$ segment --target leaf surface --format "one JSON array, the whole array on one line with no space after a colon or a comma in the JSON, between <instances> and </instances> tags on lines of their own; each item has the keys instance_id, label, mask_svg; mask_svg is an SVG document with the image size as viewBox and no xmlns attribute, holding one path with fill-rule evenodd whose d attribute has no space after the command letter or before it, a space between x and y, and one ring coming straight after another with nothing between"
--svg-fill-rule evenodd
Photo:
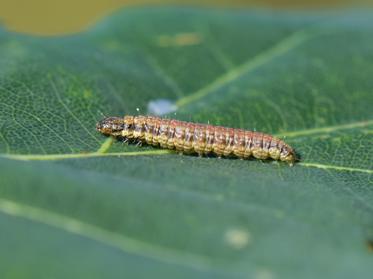
<instances>
[{"instance_id":1,"label":"leaf surface","mask_svg":"<svg viewBox=\"0 0 373 279\"><path fill-rule=\"evenodd\" d=\"M261 11L213 10L163 7L157 8L128 9L112 15L87 32L65 37L41 38L0 31L0 246L0 271L7 278L117 278L124 274L131 278L146 277L175 278L368 278L373 271L373 256L369 246L373 238L373 110L373 18L370 12L350 12L330 14L276 13ZM95 131L95 123L104 115L146 114L149 103L165 99L177 105L177 111L167 116L179 119L262 131L283 137L301 155L301 161L292 167L276 162L207 158L183 156L149 147L128 146L108 140Z\"/></svg>"}]
</instances>

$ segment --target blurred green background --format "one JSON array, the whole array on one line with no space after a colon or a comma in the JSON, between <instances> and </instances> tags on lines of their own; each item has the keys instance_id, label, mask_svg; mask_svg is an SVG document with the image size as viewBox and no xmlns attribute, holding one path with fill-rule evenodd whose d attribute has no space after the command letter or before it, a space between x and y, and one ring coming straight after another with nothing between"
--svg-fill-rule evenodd
<instances>
[{"instance_id":1,"label":"blurred green background","mask_svg":"<svg viewBox=\"0 0 373 279\"><path fill-rule=\"evenodd\" d=\"M235 7L240 8L244 6L265 7L269 7L279 9L317 9L324 8L333 9L337 8L371 6L373 2L372 0L316 0L312 1L308 0L248 0L139 0L69 0L61 1L39 0L28 1L26 0L0 0L0 20L11 30L20 32L44 35L50 35L71 33L80 31L86 28L95 22L100 18L122 7L132 5L147 5L151 4L155 5L168 4L191 5L220 6Z\"/></svg>"}]
</instances>

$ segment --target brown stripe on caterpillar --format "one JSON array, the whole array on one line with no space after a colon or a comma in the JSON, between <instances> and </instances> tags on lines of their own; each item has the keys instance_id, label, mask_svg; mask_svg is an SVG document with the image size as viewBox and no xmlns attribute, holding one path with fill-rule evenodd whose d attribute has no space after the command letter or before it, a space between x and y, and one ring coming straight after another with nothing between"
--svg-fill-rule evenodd
<instances>
[{"instance_id":1,"label":"brown stripe on caterpillar","mask_svg":"<svg viewBox=\"0 0 373 279\"><path fill-rule=\"evenodd\" d=\"M239 129L229 128L162 118L153 116L126 116L122 117L108 117L97 123L96 129L106 135L128 139L134 139L145 143L163 148L174 149L182 153L196 153L201 156L207 154L213 153L219 157L224 156L235 156L239 158L245 159L252 156L259 159L266 159L270 158L286 162L292 165L297 159L294 150L282 140L267 134Z\"/></svg>"}]
</instances>

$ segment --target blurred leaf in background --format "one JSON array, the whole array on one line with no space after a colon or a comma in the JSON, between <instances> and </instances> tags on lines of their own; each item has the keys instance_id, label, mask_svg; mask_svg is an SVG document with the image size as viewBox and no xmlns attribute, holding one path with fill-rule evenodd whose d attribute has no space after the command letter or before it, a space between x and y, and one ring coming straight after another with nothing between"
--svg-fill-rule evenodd
<instances>
[{"instance_id":1,"label":"blurred leaf in background","mask_svg":"<svg viewBox=\"0 0 373 279\"><path fill-rule=\"evenodd\" d=\"M339 9L349 7L361 7L372 6L373 0L315 0L311 1L307 0L67 0L63 1L49 0L34 0L30 1L16 0L0 0L0 20L11 30L20 32L44 35L67 34L82 31L104 16L107 15L121 7L130 6L134 6L174 5L191 5L208 7L235 8L256 7L282 9Z\"/></svg>"},{"instance_id":2,"label":"blurred leaf in background","mask_svg":"<svg viewBox=\"0 0 373 279\"><path fill-rule=\"evenodd\" d=\"M373 123L373 15L371 11L308 12L210 8L162 7L126 8L110 16L85 32L69 36L41 38L0 29L0 278L243 278L369 278L372 273L373 209L372 159ZM293 167L275 162L206 158L183 156L149 147L128 146L103 137L95 131L95 123L104 115L117 115L146 113L149 103L165 99L177 106L176 114L165 115L174 118L262 131L284 137L301 155L302 161Z\"/></svg>"}]
</instances>

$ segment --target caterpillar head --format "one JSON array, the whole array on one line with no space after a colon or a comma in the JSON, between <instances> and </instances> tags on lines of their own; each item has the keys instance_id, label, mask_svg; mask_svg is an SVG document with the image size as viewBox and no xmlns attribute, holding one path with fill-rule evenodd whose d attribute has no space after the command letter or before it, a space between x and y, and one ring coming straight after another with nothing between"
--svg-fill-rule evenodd
<instances>
[{"instance_id":1,"label":"caterpillar head","mask_svg":"<svg viewBox=\"0 0 373 279\"><path fill-rule=\"evenodd\" d=\"M117 117L109 117L99 121L96 125L96 129L100 132L105 135L118 136L122 135L122 132L125 127L125 123L123 118Z\"/></svg>"}]
</instances>

